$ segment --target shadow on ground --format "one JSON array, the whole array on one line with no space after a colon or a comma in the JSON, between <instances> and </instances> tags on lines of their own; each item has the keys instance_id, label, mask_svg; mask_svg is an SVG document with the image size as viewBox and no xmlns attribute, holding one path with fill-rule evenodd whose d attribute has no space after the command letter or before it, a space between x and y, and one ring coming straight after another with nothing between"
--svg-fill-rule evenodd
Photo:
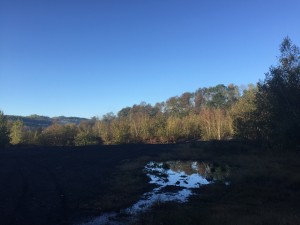
<instances>
[{"instance_id":1,"label":"shadow on ground","mask_svg":"<svg viewBox=\"0 0 300 225\"><path fill-rule=\"evenodd\" d=\"M199 194L191 197L189 202L180 205L174 203L156 204L151 211L142 214L136 224L200 224L254 224L300 224L300 167L300 155L297 151L275 152L264 150L254 144L235 142L202 142L191 145L122 145L110 146L27 148L13 148L0 151L0 224L14 225L37 224L52 225L75 224L103 213L117 210L128 207L138 200L143 193L153 189L148 183L149 179L143 172L144 166L150 161L187 160L198 160L223 165L231 165L230 186L225 186L217 183L199 188Z\"/></svg>"}]
</instances>

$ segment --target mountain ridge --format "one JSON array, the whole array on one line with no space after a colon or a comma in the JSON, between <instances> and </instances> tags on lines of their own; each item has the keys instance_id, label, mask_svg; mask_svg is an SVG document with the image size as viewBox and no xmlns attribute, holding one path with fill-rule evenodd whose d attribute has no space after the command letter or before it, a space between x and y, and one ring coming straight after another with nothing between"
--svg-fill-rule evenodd
<instances>
[{"instance_id":1,"label":"mountain ridge","mask_svg":"<svg viewBox=\"0 0 300 225\"><path fill-rule=\"evenodd\" d=\"M39 115L33 114L35 115L26 116L10 115L6 115L7 120L13 122L19 120L21 120L24 124L24 126L31 128L36 128L40 127L42 128L47 127L53 124L63 124L61 125L67 124L71 124L71 123L79 125L82 121L87 121L90 119L79 117L69 117L63 116L51 117Z\"/></svg>"}]
</instances>

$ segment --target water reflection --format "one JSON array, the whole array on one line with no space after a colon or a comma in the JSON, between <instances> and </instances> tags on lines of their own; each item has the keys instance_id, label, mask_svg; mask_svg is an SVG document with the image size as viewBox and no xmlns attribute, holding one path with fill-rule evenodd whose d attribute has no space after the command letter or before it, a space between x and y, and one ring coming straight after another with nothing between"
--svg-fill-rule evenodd
<instances>
[{"instance_id":1,"label":"water reflection","mask_svg":"<svg viewBox=\"0 0 300 225\"><path fill-rule=\"evenodd\" d=\"M151 184L155 184L155 188L150 192L145 193L140 200L130 207L122 210L118 213L114 212L105 214L87 223L81 225L96 225L106 224L111 225L122 224L126 224L134 221L136 215L147 210L155 204L158 203L171 201L182 202L186 202L193 193L193 189L198 188L203 185L209 184L213 182L221 182L229 186L227 179L230 173L230 168L227 166L221 166L217 164L193 161L169 161L165 162L150 162L145 166L144 171L149 178Z\"/></svg>"},{"instance_id":2,"label":"water reflection","mask_svg":"<svg viewBox=\"0 0 300 225\"><path fill-rule=\"evenodd\" d=\"M228 178L230 173L230 169L228 165L223 166L213 163L209 163L193 161L170 161L164 163L163 167L167 167L171 170L179 173L182 172L186 173L188 175L198 174L209 181L224 181Z\"/></svg>"}]
</instances>

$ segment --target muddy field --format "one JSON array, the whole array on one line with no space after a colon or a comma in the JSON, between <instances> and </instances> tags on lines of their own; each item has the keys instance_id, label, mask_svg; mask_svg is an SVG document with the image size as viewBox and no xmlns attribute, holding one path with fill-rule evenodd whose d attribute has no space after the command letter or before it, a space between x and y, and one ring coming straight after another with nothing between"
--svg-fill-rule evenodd
<instances>
[{"instance_id":1,"label":"muddy field","mask_svg":"<svg viewBox=\"0 0 300 225\"><path fill-rule=\"evenodd\" d=\"M96 215L106 210L114 209L128 203L127 189L123 191L121 187L132 188L131 180L125 181L118 167L125 162L131 162L140 157L152 157L161 153L169 150L169 146L165 145L127 145L123 146L103 146L77 147L73 148L65 147L39 148L13 148L0 151L0 224L16 225L27 224L70 224L84 216ZM142 171L137 173L146 184L146 177L142 176ZM137 194L142 191L140 187L133 191ZM119 184L120 190L115 186ZM140 182L137 176L136 180Z\"/></svg>"},{"instance_id":2,"label":"muddy field","mask_svg":"<svg viewBox=\"0 0 300 225\"><path fill-rule=\"evenodd\" d=\"M0 224L6 225L41 224L47 225L74 224L81 224L106 212L115 212L128 207L138 201L142 194L152 190L154 185L149 184L149 179L142 169L151 161L186 160L198 160L219 165L228 165L230 169L229 185L217 182L211 185L205 185L193 190L195 194L190 197L188 202L179 204L174 202L164 203L158 202L149 211L137 216L135 224L300 224L300 155L298 151L275 152L264 150L253 144L246 144L234 142L202 142L197 144L175 145L130 145L108 146L35 148L31 147L13 148L0 151Z\"/></svg>"}]
</instances>

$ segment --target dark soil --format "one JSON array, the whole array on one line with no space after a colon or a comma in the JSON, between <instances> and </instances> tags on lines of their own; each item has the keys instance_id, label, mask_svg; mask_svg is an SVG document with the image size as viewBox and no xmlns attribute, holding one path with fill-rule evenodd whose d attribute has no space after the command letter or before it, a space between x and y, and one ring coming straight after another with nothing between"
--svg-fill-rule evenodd
<instances>
[{"instance_id":1,"label":"dark soil","mask_svg":"<svg viewBox=\"0 0 300 225\"><path fill-rule=\"evenodd\" d=\"M279 151L275 152L263 149L252 143L226 142L202 142L192 145L126 145L75 147L27 147L13 148L0 150L0 225L33 225L38 224L48 225L77 224L101 213L125 208L137 201L142 194L152 189L142 169L148 161L180 160L200 160L214 163L218 165L229 165L231 169L229 186L218 183L201 187L197 191L197 195L192 196L189 202L184 204L171 203L155 205L152 210L142 215L136 224L246 224L300 224L300 153L296 151Z\"/></svg>"},{"instance_id":2,"label":"dark soil","mask_svg":"<svg viewBox=\"0 0 300 225\"><path fill-rule=\"evenodd\" d=\"M131 196L123 190L119 190L114 185L123 186L127 186L125 179L121 185L116 183L122 181L122 178L114 180L115 176L123 176L125 172L117 168L124 162L128 163L139 157L146 156L153 157L163 152L168 152L171 146L165 145L125 145L119 146L114 146L63 147L53 147L11 148L0 151L0 224L4 225L65 224L71 224L78 219L93 215L99 215L102 211L111 210L117 207L121 207L130 203L136 199L144 190L137 188ZM140 175L146 185L146 178ZM119 193L112 193L115 191Z\"/></svg>"}]
</instances>

